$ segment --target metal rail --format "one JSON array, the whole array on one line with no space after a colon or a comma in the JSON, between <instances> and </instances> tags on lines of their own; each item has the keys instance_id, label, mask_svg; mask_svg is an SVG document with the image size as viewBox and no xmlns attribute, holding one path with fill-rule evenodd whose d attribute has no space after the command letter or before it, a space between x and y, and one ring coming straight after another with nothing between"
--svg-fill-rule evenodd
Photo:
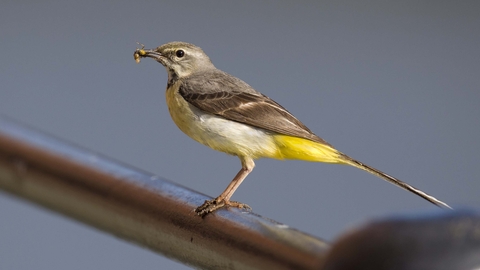
<instances>
[{"instance_id":1,"label":"metal rail","mask_svg":"<svg viewBox=\"0 0 480 270\"><path fill-rule=\"evenodd\" d=\"M208 197L153 175L111 160L97 154L23 126L0 116L0 189L29 200L127 240L149 248L166 256L198 268L207 269L319 269L328 246L325 242L272 220L236 209L223 209L202 219L192 211Z\"/></svg>"}]
</instances>

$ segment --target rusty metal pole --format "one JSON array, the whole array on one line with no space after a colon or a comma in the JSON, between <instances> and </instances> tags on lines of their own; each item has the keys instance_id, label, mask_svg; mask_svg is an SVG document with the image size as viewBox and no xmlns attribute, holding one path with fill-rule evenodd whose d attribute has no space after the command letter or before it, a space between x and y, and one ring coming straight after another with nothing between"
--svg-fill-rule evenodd
<instances>
[{"instance_id":1,"label":"rusty metal pole","mask_svg":"<svg viewBox=\"0 0 480 270\"><path fill-rule=\"evenodd\" d=\"M207 269L318 269L328 247L325 242L272 220L236 209L222 209L201 219L192 210L209 197L180 186L156 176L108 159L95 153L25 127L5 118L0 117L0 189L39 204L117 236L149 248L166 256L198 268Z\"/></svg>"}]
</instances>

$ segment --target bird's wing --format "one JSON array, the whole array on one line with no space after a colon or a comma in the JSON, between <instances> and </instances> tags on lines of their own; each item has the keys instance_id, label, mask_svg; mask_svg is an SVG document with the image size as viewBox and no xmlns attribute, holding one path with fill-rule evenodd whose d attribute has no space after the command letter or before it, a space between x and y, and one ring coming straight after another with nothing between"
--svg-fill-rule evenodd
<instances>
[{"instance_id":1,"label":"bird's wing","mask_svg":"<svg viewBox=\"0 0 480 270\"><path fill-rule=\"evenodd\" d=\"M189 103L203 111L223 117L227 119L282 134L299 137L329 145L326 141L317 136L293 115L280 105L268 97L256 91L243 81L226 73L217 70L206 74L197 74L186 79L182 83L179 88L180 95Z\"/></svg>"}]
</instances>

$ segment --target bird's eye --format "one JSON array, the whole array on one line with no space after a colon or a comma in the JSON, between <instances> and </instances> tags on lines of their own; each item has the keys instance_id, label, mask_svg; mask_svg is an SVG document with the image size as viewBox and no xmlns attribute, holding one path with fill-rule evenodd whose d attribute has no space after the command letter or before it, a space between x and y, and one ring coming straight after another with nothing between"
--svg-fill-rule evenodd
<instances>
[{"instance_id":1,"label":"bird's eye","mask_svg":"<svg viewBox=\"0 0 480 270\"><path fill-rule=\"evenodd\" d=\"M179 58L183 57L185 54L186 53L182 50L177 50L176 52L176 56Z\"/></svg>"}]
</instances>

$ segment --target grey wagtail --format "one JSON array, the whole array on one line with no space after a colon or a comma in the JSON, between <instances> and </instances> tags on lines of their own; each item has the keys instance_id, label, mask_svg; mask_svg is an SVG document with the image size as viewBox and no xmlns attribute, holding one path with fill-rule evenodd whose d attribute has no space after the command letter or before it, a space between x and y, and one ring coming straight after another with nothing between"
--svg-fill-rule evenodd
<instances>
[{"instance_id":1,"label":"grey wagtail","mask_svg":"<svg viewBox=\"0 0 480 270\"><path fill-rule=\"evenodd\" d=\"M168 80L166 92L166 100L171 117L180 130L196 141L216 150L236 156L240 159L242 167L223 193L213 200L209 200L194 210L198 215L203 216L225 206L229 206L249 209L248 205L229 200L235 191L255 166L254 160L260 158L289 159L350 165L364 170L417 195L440 207L450 208L447 204L404 182L354 159L340 152L324 140L316 135L293 115L279 104L256 90L243 81L216 68L201 48L185 42L171 42L153 49L135 49L134 56L136 63L140 62L140 58L149 57L162 64L168 72Z\"/></svg>"}]
</instances>

